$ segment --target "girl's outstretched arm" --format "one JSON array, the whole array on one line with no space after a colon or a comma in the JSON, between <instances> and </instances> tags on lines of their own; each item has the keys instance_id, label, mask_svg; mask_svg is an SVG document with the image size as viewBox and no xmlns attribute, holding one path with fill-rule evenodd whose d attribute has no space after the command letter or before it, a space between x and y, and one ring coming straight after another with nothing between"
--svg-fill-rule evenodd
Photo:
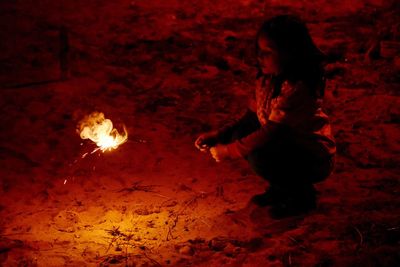
<instances>
[{"instance_id":1,"label":"girl's outstretched arm","mask_svg":"<svg viewBox=\"0 0 400 267\"><path fill-rule=\"evenodd\" d=\"M252 150L263 146L272 140L275 136L283 134L290 128L296 128L298 123L303 121L307 117L314 113L316 99L310 94L307 86L303 82L299 82L292 84L284 81L280 94L276 99L268 119L267 123L256 131L228 145L228 149L231 157L244 157L249 154Z\"/></svg>"},{"instance_id":2,"label":"girl's outstretched arm","mask_svg":"<svg viewBox=\"0 0 400 267\"><path fill-rule=\"evenodd\" d=\"M243 138L239 139L232 143L227 145L227 148L231 157L234 158L238 158L247 156L250 152L258 148L263 146L274 139L277 136L284 133L287 128L287 126L283 124L274 122L269 120L265 125L261 127L257 130Z\"/></svg>"},{"instance_id":3,"label":"girl's outstretched arm","mask_svg":"<svg viewBox=\"0 0 400 267\"><path fill-rule=\"evenodd\" d=\"M256 118L256 116L255 112L248 108L249 109L246 109L243 115L237 119L225 125L217 130L219 143L223 144L227 144L232 142L234 133L240 129L243 129L248 127L247 125L251 124L254 122L254 118Z\"/></svg>"}]
</instances>

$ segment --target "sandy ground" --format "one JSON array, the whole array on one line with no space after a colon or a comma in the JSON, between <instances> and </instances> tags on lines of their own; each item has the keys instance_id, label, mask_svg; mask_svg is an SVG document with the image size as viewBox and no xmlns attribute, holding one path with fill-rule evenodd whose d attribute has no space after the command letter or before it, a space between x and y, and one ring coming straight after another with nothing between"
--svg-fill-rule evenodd
<instances>
[{"instance_id":1,"label":"sandy ground","mask_svg":"<svg viewBox=\"0 0 400 267\"><path fill-rule=\"evenodd\" d=\"M400 102L399 96L400 58L394 47L399 47L399 6L388 7L383 1L275 1L158 1L46 1L1 1L0 6L1 20L0 95L1 124L0 141L0 266L396 266L400 266L400 176L399 172ZM243 160L215 163L209 155L196 151L193 143L198 134L222 124L243 111L247 97L254 88L254 35L264 17L288 12L298 14L306 20L317 44L329 55L327 95L325 101L326 112L330 115L338 147L337 165L334 174L326 181L317 185L320 194L318 209L307 216L277 220L269 218L267 209L255 207L248 203L252 195L262 192L268 184L253 173ZM78 120L94 111L101 111L117 125L125 124L129 133L129 141L114 151L81 156L95 148L92 142L81 140L76 131ZM67 28L69 45L66 79L60 80L59 58L60 42L58 29L61 24ZM382 52L380 57L364 58L382 28L387 30L375 50Z\"/></svg>"}]
</instances>

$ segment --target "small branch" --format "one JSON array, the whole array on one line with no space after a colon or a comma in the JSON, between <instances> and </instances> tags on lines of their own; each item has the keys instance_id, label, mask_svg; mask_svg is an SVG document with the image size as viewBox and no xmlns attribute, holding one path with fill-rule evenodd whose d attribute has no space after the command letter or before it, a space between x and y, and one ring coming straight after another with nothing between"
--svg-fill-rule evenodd
<instances>
[{"instance_id":1,"label":"small branch","mask_svg":"<svg viewBox=\"0 0 400 267\"><path fill-rule=\"evenodd\" d=\"M144 252L143 255L153 263L157 265L158 266L162 266L159 262L150 257Z\"/></svg>"},{"instance_id":2,"label":"small branch","mask_svg":"<svg viewBox=\"0 0 400 267\"><path fill-rule=\"evenodd\" d=\"M130 187L124 188L116 192L126 192L130 193L136 191L140 191L147 192L158 193L153 189L158 185L141 185L142 181L137 181L139 182L134 182L132 186ZM163 197L165 196L161 195L159 196L163 196Z\"/></svg>"},{"instance_id":3,"label":"small branch","mask_svg":"<svg viewBox=\"0 0 400 267\"><path fill-rule=\"evenodd\" d=\"M360 238L359 248L360 247L363 245L363 236L359 229L358 228L354 226L353 228L355 229L358 234Z\"/></svg>"}]
</instances>

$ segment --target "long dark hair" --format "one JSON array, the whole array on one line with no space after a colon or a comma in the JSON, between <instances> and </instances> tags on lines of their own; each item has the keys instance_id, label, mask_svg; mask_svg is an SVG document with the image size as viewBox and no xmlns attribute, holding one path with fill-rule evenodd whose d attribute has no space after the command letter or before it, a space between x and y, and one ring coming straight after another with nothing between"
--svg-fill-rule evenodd
<instances>
[{"instance_id":1,"label":"long dark hair","mask_svg":"<svg viewBox=\"0 0 400 267\"><path fill-rule=\"evenodd\" d=\"M273 43L277 50L278 54L285 55L288 60L282 63L282 72L278 75L271 77L274 85L273 98L280 94L281 85L284 80L295 81L303 81L309 87L313 95L319 97L323 97L325 84L324 71L323 63L325 56L317 47L313 41L305 24L297 17L290 15L280 15L267 20L263 23L258 32L256 38L256 48L257 56L259 51L258 40L262 35ZM257 61L258 72L257 78L264 75Z\"/></svg>"}]
</instances>

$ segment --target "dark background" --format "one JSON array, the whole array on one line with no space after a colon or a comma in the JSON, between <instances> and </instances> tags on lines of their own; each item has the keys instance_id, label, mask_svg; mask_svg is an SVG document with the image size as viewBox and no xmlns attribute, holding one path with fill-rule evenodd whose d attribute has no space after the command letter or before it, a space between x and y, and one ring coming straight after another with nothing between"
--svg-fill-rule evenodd
<instances>
[{"instance_id":1,"label":"dark background","mask_svg":"<svg viewBox=\"0 0 400 267\"><path fill-rule=\"evenodd\" d=\"M399 5L392 1L365 0L271 1L242 0L146 1L61 0L14 1L2 0L0 4L0 202L0 266L13 266L184 266L400 266L399 106L400 56ZM298 15L306 21L316 43L328 56L325 110L330 117L338 147L337 164L334 174L326 181L317 185L320 195L319 208L308 216L277 221L269 218L266 210L247 205L251 196L262 191L267 184L250 170L243 160L216 164L209 155L197 152L193 144L197 135L240 115L254 87L256 69L254 51L255 33L264 18L286 13ZM95 147L90 141L80 139L76 129L79 120L93 111L101 111L117 125L126 124L130 140L114 151L81 156Z\"/></svg>"}]
</instances>

